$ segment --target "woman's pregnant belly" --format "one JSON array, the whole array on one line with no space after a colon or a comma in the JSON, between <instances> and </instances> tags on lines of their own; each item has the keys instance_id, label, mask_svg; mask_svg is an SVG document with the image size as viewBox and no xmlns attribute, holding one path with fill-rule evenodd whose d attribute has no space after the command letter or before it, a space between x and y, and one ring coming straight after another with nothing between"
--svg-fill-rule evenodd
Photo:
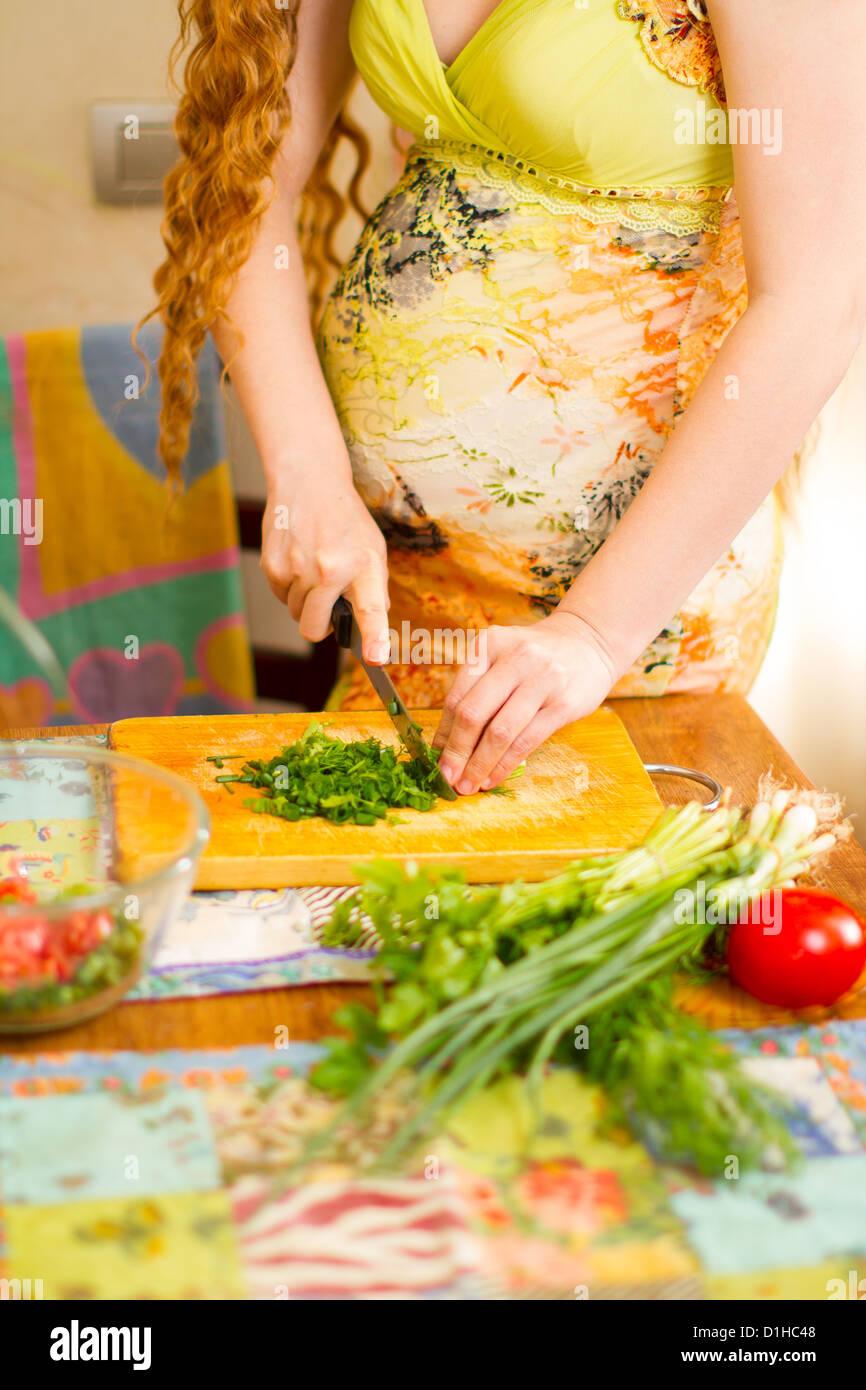
<instances>
[{"instance_id":1,"label":"woman's pregnant belly","mask_svg":"<svg viewBox=\"0 0 866 1390\"><path fill-rule=\"evenodd\" d=\"M606 223L583 215L580 204L555 209L418 154L367 226L327 306L320 336L322 360L351 454L356 486L388 539L393 628L472 630L492 623L529 622L552 610L643 485L679 413L744 301L738 237L707 230L681 235L655 228L638 232L616 221L616 202ZM632 694L675 688L745 688L754 676L771 629L779 555L776 513L767 503L621 685ZM426 674L417 689L435 701L448 674Z\"/></svg>"}]
</instances>

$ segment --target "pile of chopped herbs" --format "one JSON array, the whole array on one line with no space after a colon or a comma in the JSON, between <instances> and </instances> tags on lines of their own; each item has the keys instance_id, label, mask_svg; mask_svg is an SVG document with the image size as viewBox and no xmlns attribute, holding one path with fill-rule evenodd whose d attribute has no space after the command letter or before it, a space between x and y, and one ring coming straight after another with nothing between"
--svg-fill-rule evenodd
<instances>
[{"instance_id":1,"label":"pile of chopped herbs","mask_svg":"<svg viewBox=\"0 0 866 1390\"><path fill-rule=\"evenodd\" d=\"M292 822L320 816L337 824L372 825L388 816L390 811L402 808L431 811L439 799L434 787L439 775L434 749L430 761L402 756L400 750L384 745L374 737L351 742L328 736L314 720L296 742L287 745L269 761L253 759L244 762L240 772L222 774L215 779L231 790L231 784L245 784L261 794L244 800L244 805L258 813L269 814ZM208 758L220 769L229 755Z\"/></svg>"},{"instance_id":2,"label":"pile of chopped herbs","mask_svg":"<svg viewBox=\"0 0 866 1390\"><path fill-rule=\"evenodd\" d=\"M726 806L707 814L696 804L664 811L643 841L624 853L583 858L546 882L472 890L457 870L436 873L383 861L357 870L363 886L355 899L341 902L326 936L327 945L354 945L371 922L383 943L376 960L376 1010L354 1005L335 1017L346 1034L326 1041L327 1054L311 1074L314 1084L346 1100L333 1124L310 1141L310 1155L400 1076L408 1077L413 1110L375 1160L383 1168L405 1157L452 1108L510 1071L522 1074L539 1117L542 1078L549 1063L574 1064L605 1090L610 1121L624 1122L666 1160L691 1162L703 1173L720 1175L731 1153L744 1166L788 1159L793 1151L777 1098L751 1081L721 1039L676 1007L672 991L676 972L701 960L712 922L731 921L751 896L801 873L835 844L837 826L822 827L814 810L781 791L746 814ZM699 900L712 905L715 917L684 910Z\"/></svg>"}]
</instances>

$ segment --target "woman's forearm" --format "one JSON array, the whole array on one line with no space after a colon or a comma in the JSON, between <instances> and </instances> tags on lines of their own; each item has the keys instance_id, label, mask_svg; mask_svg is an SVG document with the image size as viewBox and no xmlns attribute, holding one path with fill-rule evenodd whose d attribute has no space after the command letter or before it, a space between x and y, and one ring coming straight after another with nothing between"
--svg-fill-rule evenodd
<instances>
[{"instance_id":1,"label":"woman's forearm","mask_svg":"<svg viewBox=\"0 0 866 1390\"><path fill-rule=\"evenodd\" d=\"M336 413L323 377L312 334L304 269L291 210L286 207L287 198L278 198L263 218L252 253L238 276L226 308L231 324L223 320L214 328L214 338L224 362L229 363L232 382L262 461L269 492L278 492L284 501L313 471L321 481L323 468L342 482L350 482L349 461ZM239 351L235 324L245 340Z\"/></svg>"},{"instance_id":2,"label":"woman's forearm","mask_svg":"<svg viewBox=\"0 0 866 1390\"><path fill-rule=\"evenodd\" d=\"M292 114L271 171L273 198L260 220L252 253L237 276L225 310L244 338L241 348L230 322L221 319L214 327L214 337L229 373L263 463L269 495L289 504L307 481L353 492L349 460L337 417L320 367L311 330L305 274L296 231L296 207L338 113L346 101L355 74L348 36L352 0L316 0L315 4L302 4L297 14L297 52L287 87Z\"/></svg>"},{"instance_id":3,"label":"woman's forearm","mask_svg":"<svg viewBox=\"0 0 866 1390\"><path fill-rule=\"evenodd\" d=\"M214 334L264 465L268 496L263 518L261 566L272 592L297 622L302 636L315 643L329 632L334 601L343 594L351 601L360 627L366 661L383 662L389 654L386 548L383 536L354 487L348 451L317 355L310 323L306 279L296 231L296 207L350 91L354 70L348 34L352 0L320 0L297 7L297 54L288 84L291 117L272 167L272 199L259 222L253 250L235 279L223 319Z\"/></svg>"},{"instance_id":4,"label":"woman's forearm","mask_svg":"<svg viewBox=\"0 0 866 1390\"><path fill-rule=\"evenodd\" d=\"M593 629L618 678L660 632L740 531L781 476L808 429L846 371L856 346L859 326L850 315L826 313L818 323L813 299L808 306L766 297L753 303L729 334L663 450L647 482L610 535L573 584L559 607L580 617Z\"/></svg>"}]
</instances>

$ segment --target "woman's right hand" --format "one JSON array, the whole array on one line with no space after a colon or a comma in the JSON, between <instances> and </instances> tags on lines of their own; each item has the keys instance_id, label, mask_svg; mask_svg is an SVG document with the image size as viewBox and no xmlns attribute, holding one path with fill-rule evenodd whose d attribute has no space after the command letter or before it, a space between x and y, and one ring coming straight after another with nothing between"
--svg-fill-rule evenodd
<instances>
[{"instance_id":1,"label":"woman's right hand","mask_svg":"<svg viewBox=\"0 0 866 1390\"><path fill-rule=\"evenodd\" d=\"M336 493L312 479L287 501L270 493L264 515L261 565L272 591L299 624L301 635L314 643L324 638L330 629L332 608L342 594L351 602L362 636L365 661L382 665L389 659L390 643L387 614L389 603L385 539L350 482L339 485Z\"/></svg>"}]
</instances>

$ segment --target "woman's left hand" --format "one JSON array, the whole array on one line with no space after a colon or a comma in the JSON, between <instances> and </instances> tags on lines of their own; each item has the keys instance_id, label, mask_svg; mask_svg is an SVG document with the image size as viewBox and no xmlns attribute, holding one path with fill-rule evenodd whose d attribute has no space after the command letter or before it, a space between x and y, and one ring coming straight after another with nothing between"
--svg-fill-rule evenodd
<instances>
[{"instance_id":1,"label":"woman's left hand","mask_svg":"<svg viewBox=\"0 0 866 1390\"><path fill-rule=\"evenodd\" d=\"M447 780L463 795L489 789L503 782L510 773L559 727L592 713L607 695L617 676L612 661L595 631L577 615L561 609L529 626L492 626L486 629L486 648L483 658L461 666L449 691L433 745L441 749L440 766Z\"/></svg>"}]
</instances>

